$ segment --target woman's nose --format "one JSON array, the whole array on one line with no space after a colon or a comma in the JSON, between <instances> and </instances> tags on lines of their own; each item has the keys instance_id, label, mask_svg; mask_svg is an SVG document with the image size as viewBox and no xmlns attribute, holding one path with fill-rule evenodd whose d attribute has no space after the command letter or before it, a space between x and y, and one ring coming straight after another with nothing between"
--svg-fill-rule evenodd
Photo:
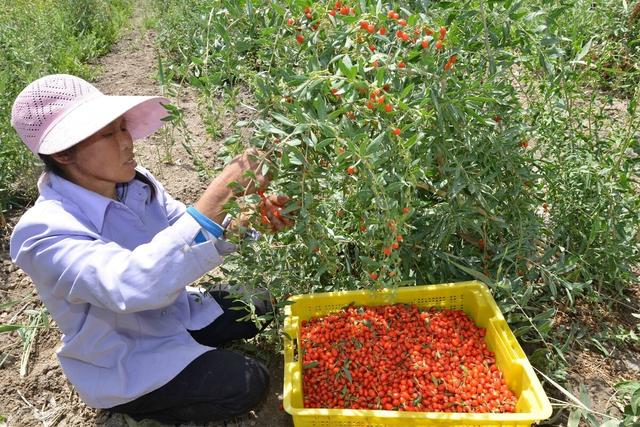
<instances>
[{"instance_id":1,"label":"woman's nose","mask_svg":"<svg viewBox=\"0 0 640 427\"><path fill-rule=\"evenodd\" d=\"M131 135L128 130L121 130L117 133L118 141L119 143L122 148L127 149L132 147L133 145L133 141Z\"/></svg>"}]
</instances>

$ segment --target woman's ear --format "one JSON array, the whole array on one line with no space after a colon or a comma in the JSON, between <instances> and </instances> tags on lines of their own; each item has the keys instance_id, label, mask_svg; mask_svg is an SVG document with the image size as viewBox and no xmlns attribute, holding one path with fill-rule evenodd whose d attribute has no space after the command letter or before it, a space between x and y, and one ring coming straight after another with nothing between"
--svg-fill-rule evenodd
<instances>
[{"instance_id":1,"label":"woman's ear","mask_svg":"<svg viewBox=\"0 0 640 427\"><path fill-rule=\"evenodd\" d=\"M56 162L61 164L66 165L74 163L74 158L73 153L71 149L68 149L58 153L51 154L51 156Z\"/></svg>"}]
</instances>

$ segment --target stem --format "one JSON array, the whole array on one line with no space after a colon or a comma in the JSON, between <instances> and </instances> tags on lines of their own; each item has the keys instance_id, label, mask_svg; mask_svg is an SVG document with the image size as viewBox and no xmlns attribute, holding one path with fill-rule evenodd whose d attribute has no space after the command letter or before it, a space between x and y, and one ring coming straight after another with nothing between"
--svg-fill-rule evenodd
<instances>
[{"instance_id":1,"label":"stem","mask_svg":"<svg viewBox=\"0 0 640 427\"><path fill-rule=\"evenodd\" d=\"M494 74L496 71L495 61L491 49L489 39L489 34L486 16L486 13L484 5L485 1L483 0L480 3L480 10L483 24L484 40L485 47L487 51L487 54L489 62L489 74Z\"/></svg>"},{"instance_id":2,"label":"stem","mask_svg":"<svg viewBox=\"0 0 640 427\"><path fill-rule=\"evenodd\" d=\"M217 8L213 7L210 11L208 19L206 35L206 45L205 49L204 66L203 75L207 75L208 64L209 50L209 43L210 27L212 18L214 11Z\"/></svg>"}]
</instances>

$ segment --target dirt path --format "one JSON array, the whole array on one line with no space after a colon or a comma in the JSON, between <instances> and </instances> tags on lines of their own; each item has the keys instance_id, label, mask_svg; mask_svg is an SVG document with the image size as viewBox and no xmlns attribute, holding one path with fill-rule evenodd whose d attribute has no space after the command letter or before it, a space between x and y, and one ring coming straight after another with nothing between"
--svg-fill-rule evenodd
<instances>
[{"instance_id":1,"label":"dirt path","mask_svg":"<svg viewBox=\"0 0 640 427\"><path fill-rule=\"evenodd\" d=\"M128 426L160 426L152 422L136 423L120 415L113 415L86 407L66 380L58 364L55 351L59 344L60 334L55 325L39 329L32 346L25 377L20 375L21 357L24 353L23 339L18 332L0 334L0 381L3 391L0 395L0 426L84 426L93 425L113 427ZM154 42L155 33L144 29L144 0L139 0L129 29L109 54L95 62L100 72L94 84L105 93L116 95L156 95L162 92L155 80L158 65ZM151 171L174 197L186 203L192 203L207 184L198 178L198 171L193 167L191 158L182 146L180 135L164 135L160 132L148 140L137 143L135 150L138 163ZM8 252L8 233L23 212L16 212L7 218L8 227L0 239L0 324L26 324L44 311L29 277L11 263ZM229 136L234 122L241 117L246 119L252 112L244 107L220 116L225 118L219 125L220 133L217 140L209 140L199 114L195 93L188 88L177 88L178 96L171 101L185 110L185 120L197 153L213 165L216 161L215 152L222 139ZM290 417L279 410L280 396L282 392L282 357L274 354L270 361L271 385L267 400L256 413L235 422L211 425L244 426L292 426ZM160 160L170 152L171 164Z\"/></svg>"}]
</instances>

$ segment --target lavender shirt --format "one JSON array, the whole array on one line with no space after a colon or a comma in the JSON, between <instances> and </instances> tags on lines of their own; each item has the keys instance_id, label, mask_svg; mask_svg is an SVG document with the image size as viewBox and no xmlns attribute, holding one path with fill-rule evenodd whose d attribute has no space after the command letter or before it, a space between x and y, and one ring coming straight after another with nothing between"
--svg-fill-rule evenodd
<instances>
[{"instance_id":1,"label":"lavender shirt","mask_svg":"<svg viewBox=\"0 0 640 427\"><path fill-rule=\"evenodd\" d=\"M107 408L128 402L167 383L192 361L212 348L198 344L187 331L204 328L223 312L212 297L188 293L185 287L222 262L222 256L233 245L214 239L196 245L193 240L201 228L191 216L185 213L185 205L172 198L147 170L138 167L156 186L156 198L151 202L149 186L137 180L130 181L120 202L104 197L50 173L44 174L38 184L40 195L34 206L23 215L12 233L10 250L13 261L31 277L42 300L62 332L62 346L56 351L63 370L84 401L91 407Z\"/></svg>"}]
</instances>

